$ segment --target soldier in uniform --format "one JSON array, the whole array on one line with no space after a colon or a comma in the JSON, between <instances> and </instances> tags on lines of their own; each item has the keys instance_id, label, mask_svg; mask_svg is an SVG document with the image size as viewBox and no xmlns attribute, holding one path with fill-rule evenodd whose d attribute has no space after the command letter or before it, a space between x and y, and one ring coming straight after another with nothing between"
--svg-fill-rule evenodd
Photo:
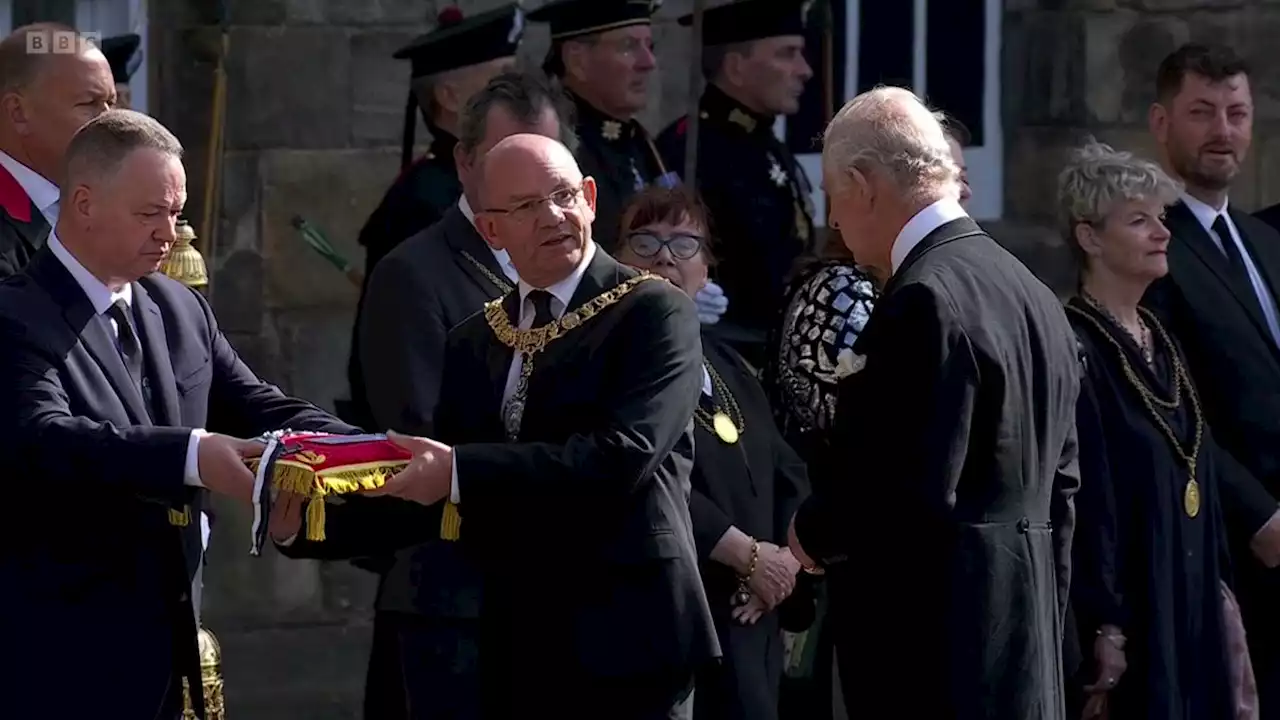
<instances>
[{"instance_id":1,"label":"soldier in uniform","mask_svg":"<svg viewBox=\"0 0 1280 720\"><path fill-rule=\"evenodd\" d=\"M141 36L137 34L126 34L107 38L101 41L100 48L109 63L114 79L117 96L115 107L119 109L132 109L131 94L128 82L140 66L142 61L142 55L138 52L141 42Z\"/></svg>"},{"instance_id":2,"label":"soldier in uniform","mask_svg":"<svg viewBox=\"0 0 1280 720\"><path fill-rule=\"evenodd\" d=\"M781 309L785 279L796 258L810 246L813 228L809 181L786 146L773 133L776 116L798 112L801 93L813 73L804 56L805 15L809 4L794 0L745 0L704 11L702 68L708 84L700 100L696 183L711 213L712 226L719 242L717 278L728 300L728 308L717 330L753 363L761 360L767 336ZM681 118L664 130L657 141L668 167L684 170L688 118ZM679 19L681 25L692 25L692 14Z\"/></svg>"},{"instance_id":3,"label":"soldier in uniform","mask_svg":"<svg viewBox=\"0 0 1280 720\"><path fill-rule=\"evenodd\" d=\"M615 249L622 210L630 196L652 183L673 187L679 178L664 162L650 136L635 117L648 105L648 78L656 68L651 29L651 15L661 3L657 0L558 0L528 14L531 21L549 23L552 44L543 67L548 76L559 79L576 110L576 127L580 142L577 158L583 173L594 178L598 186L597 210L593 230L596 241L609 250Z\"/></svg>"},{"instance_id":4,"label":"soldier in uniform","mask_svg":"<svg viewBox=\"0 0 1280 720\"><path fill-rule=\"evenodd\" d=\"M454 156L460 115L466 102L496 75L515 67L515 55L524 30L524 13L516 2L467 19L453 6L441 11L437 28L395 53L394 58L411 60L412 85L407 109L401 173L363 227L358 240L366 249L365 282L357 312L358 318L369 280L378 262L404 240L436 223L455 204L461 192ZM352 397L347 419L356 425L367 426L371 421L358 354L353 351L347 368ZM432 134L430 150L415 162L410 162L418 111Z\"/></svg>"}]
</instances>

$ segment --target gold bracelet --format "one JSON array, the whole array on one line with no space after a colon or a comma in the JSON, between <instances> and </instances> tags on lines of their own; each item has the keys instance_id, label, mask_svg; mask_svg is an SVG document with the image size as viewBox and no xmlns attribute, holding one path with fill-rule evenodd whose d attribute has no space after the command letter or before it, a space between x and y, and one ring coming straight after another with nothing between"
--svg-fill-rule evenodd
<instances>
[{"instance_id":1,"label":"gold bracelet","mask_svg":"<svg viewBox=\"0 0 1280 720\"><path fill-rule=\"evenodd\" d=\"M759 555L759 544L757 540L752 538L751 553L747 574L739 576L739 583L738 588L733 598L733 604L736 606L743 606L749 603L751 598L751 593L749 585L750 578L754 575L757 567Z\"/></svg>"}]
</instances>

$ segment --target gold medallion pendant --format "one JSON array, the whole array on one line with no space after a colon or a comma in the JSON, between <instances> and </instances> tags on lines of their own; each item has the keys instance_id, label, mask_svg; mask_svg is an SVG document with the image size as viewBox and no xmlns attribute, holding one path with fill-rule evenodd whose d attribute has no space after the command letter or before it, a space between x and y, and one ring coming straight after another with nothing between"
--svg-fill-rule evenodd
<instances>
[{"instance_id":1,"label":"gold medallion pendant","mask_svg":"<svg viewBox=\"0 0 1280 720\"><path fill-rule=\"evenodd\" d=\"M1184 507L1185 511L1189 517L1195 518L1199 514L1201 503L1201 497L1198 483L1193 476L1186 486L1184 493Z\"/></svg>"},{"instance_id":2,"label":"gold medallion pendant","mask_svg":"<svg viewBox=\"0 0 1280 720\"><path fill-rule=\"evenodd\" d=\"M717 412L713 418L713 427L718 437L727 444L735 444L739 439L739 433L734 423L728 415L722 412Z\"/></svg>"}]
</instances>

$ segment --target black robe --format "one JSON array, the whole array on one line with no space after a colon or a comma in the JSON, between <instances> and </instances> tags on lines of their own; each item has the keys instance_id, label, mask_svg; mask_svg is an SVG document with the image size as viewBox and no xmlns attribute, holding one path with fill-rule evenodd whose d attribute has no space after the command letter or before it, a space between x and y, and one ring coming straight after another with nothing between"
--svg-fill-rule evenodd
<instances>
[{"instance_id":1,"label":"black robe","mask_svg":"<svg viewBox=\"0 0 1280 720\"><path fill-rule=\"evenodd\" d=\"M1122 368L1119 344L1131 369L1164 401L1173 397L1176 350L1165 345L1152 320L1155 366L1148 366L1130 335L1086 303L1076 298L1069 303L1070 318L1080 340L1085 370L1077 413L1081 483L1077 506L1072 604L1084 661L1071 692L1098 679L1093 662L1094 639L1101 624L1117 625L1125 633L1127 669L1110 696L1111 717L1156 720L1233 718L1220 581L1228 579L1228 563L1220 501L1221 473L1244 470L1222 463L1226 455L1214 445L1205 427L1197 468L1201 505L1198 515L1190 518L1183 506L1189 471ZM1185 450L1196 432L1192 402L1184 390L1177 410L1159 410Z\"/></svg>"},{"instance_id":2,"label":"black robe","mask_svg":"<svg viewBox=\"0 0 1280 720\"><path fill-rule=\"evenodd\" d=\"M755 625L745 626L733 621L731 600L739 585L735 571L710 559L711 550L731 525L760 541L786 546L786 534L790 519L809 490L805 465L777 431L764 391L735 351L703 332L704 357L723 381L733 400L722 398L713 383L713 398L700 395L703 409L725 408L733 420L732 403L741 410L743 432L738 443L726 444L700 422L695 422L695 457L689 506L704 585L723 653L723 664L699 678L693 713L696 720L777 720L780 683L784 657L781 629L800 631L812 621L814 601L810 585L803 576L795 591L778 609L763 616Z\"/></svg>"}]
</instances>

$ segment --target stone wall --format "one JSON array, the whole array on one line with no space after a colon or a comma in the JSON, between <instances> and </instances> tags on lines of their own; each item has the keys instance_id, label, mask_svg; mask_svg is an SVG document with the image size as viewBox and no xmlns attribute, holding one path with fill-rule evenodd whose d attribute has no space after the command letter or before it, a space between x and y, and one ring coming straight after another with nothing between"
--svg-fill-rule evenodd
<instances>
[{"instance_id":1,"label":"stone wall","mask_svg":"<svg viewBox=\"0 0 1280 720\"><path fill-rule=\"evenodd\" d=\"M328 407L346 392L345 366L357 290L301 242L288 222L301 213L353 261L364 259L355 241L357 231L396 173L408 68L389 55L424 29L443 3L426 0L228 0L227 118L221 191L216 196L211 296L223 330L253 368L289 391ZM1054 181L1067 149L1087 131L1123 147L1149 151L1144 125L1156 64L1176 44L1190 38L1226 39L1262 63L1267 40L1280 36L1280 0L1004 0L1005 221L992 226L993 232L1059 290L1071 286L1070 258L1052 231ZM358 717L369 640L368 621L373 589L371 576L343 564L292 562L268 552L261 558L247 557L249 516L240 508L222 507L213 540L205 599L205 622L223 640L231 718L241 720L305 717L317 720ZM169 0L151 3L152 108L188 145L189 217L202 226L214 54L220 40L215 0ZM1255 74L1258 119L1254 152L1234 199L1247 208L1280 201L1280 65ZM672 19L690 10L693 0L667 0L654 33L663 70L655 80L652 106L642 119L653 131L686 110L690 38ZM545 26L529 25L524 55L539 64L548 44ZM497 6L502 0L462 0L462 10L471 13Z\"/></svg>"}]
</instances>

